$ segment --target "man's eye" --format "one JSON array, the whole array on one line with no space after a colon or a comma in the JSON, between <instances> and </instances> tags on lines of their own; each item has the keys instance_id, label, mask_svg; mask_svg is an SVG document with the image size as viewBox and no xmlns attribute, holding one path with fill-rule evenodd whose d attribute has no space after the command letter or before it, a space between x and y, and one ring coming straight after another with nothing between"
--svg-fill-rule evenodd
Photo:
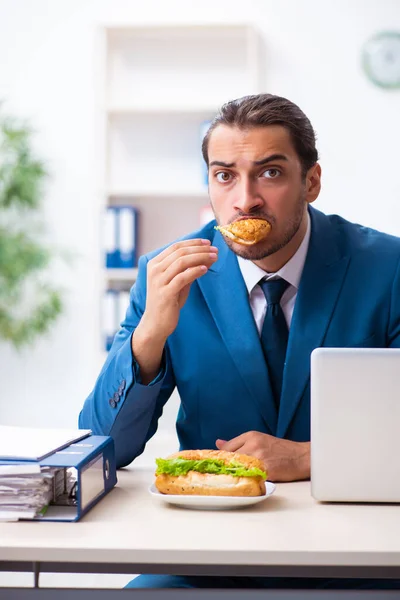
<instances>
[{"instance_id":1,"label":"man's eye","mask_svg":"<svg viewBox=\"0 0 400 600\"><path fill-rule=\"evenodd\" d=\"M262 176L273 179L273 178L277 178L281 173L278 169L274 168L270 168L272 169L268 169L262 173Z\"/></svg>"},{"instance_id":2,"label":"man's eye","mask_svg":"<svg viewBox=\"0 0 400 600\"><path fill-rule=\"evenodd\" d=\"M231 177L230 173L226 172L220 172L216 173L216 179L221 183L225 183L229 181L230 181Z\"/></svg>"}]
</instances>

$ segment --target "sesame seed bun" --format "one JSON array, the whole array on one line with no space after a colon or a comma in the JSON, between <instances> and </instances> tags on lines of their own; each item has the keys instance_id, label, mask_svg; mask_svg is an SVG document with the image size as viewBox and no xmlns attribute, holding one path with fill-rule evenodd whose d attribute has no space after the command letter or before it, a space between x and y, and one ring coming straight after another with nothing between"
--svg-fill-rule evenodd
<instances>
[{"instance_id":1,"label":"sesame seed bun","mask_svg":"<svg viewBox=\"0 0 400 600\"><path fill-rule=\"evenodd\" d=\"M166 494L186 495L229 496L257 496L264 495L266 491L264 479L260 476L247 477L243 476L237 477L226 474L213 474L190 471L186 474L174 476L166 473L157 474L155 484L160 492ZM262 461L254 457L238 453L215 450L185 450L169 455L167 459L181 458L188 460L201 460L206 459L219 460L228 465L233 462L238 463L249 469L256 468L266 472Z\"/></svg>"}]
</instances>

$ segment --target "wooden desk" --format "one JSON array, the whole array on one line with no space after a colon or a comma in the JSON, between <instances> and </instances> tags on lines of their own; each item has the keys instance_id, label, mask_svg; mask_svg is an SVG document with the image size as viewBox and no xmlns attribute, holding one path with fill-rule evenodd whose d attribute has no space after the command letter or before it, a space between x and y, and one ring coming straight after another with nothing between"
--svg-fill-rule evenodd
<instances>
[{"instance_id":1,"label":"wooden desk","mask_svg":"<svg viewBox=\"0 0 400 600\"><path fill-rule=\"evenodd\" d=\"M264 502L249 508L231 511L196 511L161 505L150 496L147 489L154 479L151 471L130 468L118 472L119 485L78 523L25 522L0 524L0 568L4 570L82 572L157 573L185 574L338 577L400 577L400 507L396 505L357 505L319 504L311 498L309 482L278 484L275 494Z\"/></svg>"}]
</instances>

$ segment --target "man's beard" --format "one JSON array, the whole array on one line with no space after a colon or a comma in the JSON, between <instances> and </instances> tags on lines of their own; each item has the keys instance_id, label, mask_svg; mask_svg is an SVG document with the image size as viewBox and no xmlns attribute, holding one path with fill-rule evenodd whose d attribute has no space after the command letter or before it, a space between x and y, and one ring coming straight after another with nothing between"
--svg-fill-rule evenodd
<instances>
[{"instance_id":1,"label":"man's beard","mask_svg":"<svg viewBox=\"0 0 400 600\"><path fill-rule=\"evenodd\" d=\"M247 260L258 261L263 259L277 252L287 245L293 238L299 229L303 218L305 203L305 193L303 190L295 207L295 211L280 239L270 243L267 236L265 241L258 243L253 246L240 245L224 235L224 240L228 247L237 255ZM258 211L247 215L240 213L230 222L241 216L248 216L248 218L263 218L270 222L272 230L276 221L272 215Z\"/></svg>"}]
</instances>

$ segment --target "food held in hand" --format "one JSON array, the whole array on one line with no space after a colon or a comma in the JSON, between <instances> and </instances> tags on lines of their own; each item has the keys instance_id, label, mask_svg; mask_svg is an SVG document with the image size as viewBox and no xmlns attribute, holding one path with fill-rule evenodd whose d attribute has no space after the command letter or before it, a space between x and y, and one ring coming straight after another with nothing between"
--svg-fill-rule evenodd
<instances>
[{"instance_id":1,"label":"food held in hand","mask_svg":"<svg viewBox=\"0 0 400 600\"><path fill-rule=\"evenodd\" d=\"M253 245L265 239L270 232L271 226L269 222L263 219L255 218L251 218L249 219L241 219L237 220L232 223L225 226L216 226L215 229L219 230L223 235L242 245Z\"/></svg>"},{"instance_id":2,"label":"food held in hand","mask_svg":"<svg viewBox=\"0 0 400 600\"><path fill-rule=\"evenodd\" d=\"M216 450L185 450L174 454L165 459L160 458L156 459L157 467L155 485L162 494L223 496L260 496L266 493L265 482L267 475L262 462L257 458L243 454Z\"/></svg>"}]
</instances>

